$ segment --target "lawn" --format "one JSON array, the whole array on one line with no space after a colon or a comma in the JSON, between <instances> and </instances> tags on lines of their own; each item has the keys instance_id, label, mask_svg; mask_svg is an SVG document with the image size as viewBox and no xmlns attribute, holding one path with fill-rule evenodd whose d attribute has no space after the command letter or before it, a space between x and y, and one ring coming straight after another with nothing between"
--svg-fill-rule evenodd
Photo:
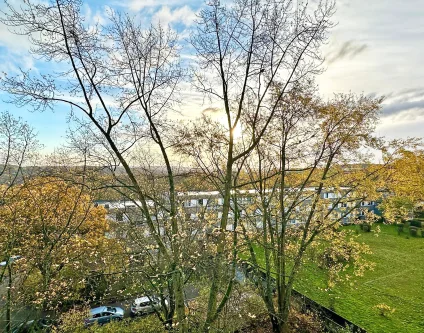
<instances>
[{"instance_id":1,"label":"lawn","mask_svg":"<svg viewBox=\"0 0 424 333\"><path fill-rule=\"evenodd\" d=\"M411 333L424 333L424 238L409 238L406 230L403 234L397 235L396 226L381 225L381 231L378 237L371 233L361 233L360 239L371 247L373 254L369 256L369 260L373 261L376 265L374 270L366 272L364 276L356 279L354 283L343 283L336 286L330 291L325 291L325 273L321 270L314 267L308 267L301 274L295 289L327 307L332 303L330 293L334 295L333 306L336 312L372 333L396 333L400 332ZM374 306L383 302L396 310L387 318L379 315Z\"/></svg>"}]
</instances>

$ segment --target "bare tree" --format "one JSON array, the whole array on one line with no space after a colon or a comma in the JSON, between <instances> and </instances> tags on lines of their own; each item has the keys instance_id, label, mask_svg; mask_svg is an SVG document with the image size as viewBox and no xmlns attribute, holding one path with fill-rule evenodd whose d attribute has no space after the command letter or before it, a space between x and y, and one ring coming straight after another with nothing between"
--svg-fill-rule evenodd
<instances>
[{"instance_id":1,"label":"bare tree","mask_svg":"<svg viewBox=\"0 0 424 333\"><path fill-rule=\"evenodd\" d=\"M2 88L10 94L11 102L19 106L30 106L35 110L43 111L52 108L59 103L69 106L72 116L92 146L86 142L81 146L88 163L105 166L116 176L122 169L126 177L114 177L114 189L126 188L124 192L130 200L138 203L138 207L160 252L166 263L166 275L170 277L169 289L170 305L164 321L171 328L175 310L181 330L185 331L183 286L184 278L181 263L180 239L178 230L174 177L169 154L168 124L167 115L178 101L175 94L178 83L183 77L179 64L176 34L159 26L144 30L129 17L120 15L114 12L109 12L110 24L106 27L84 25L84 18L81 14L81 2L74 0L56 0L49 4L27 1L18 9L6 1L8 11L2 14L2 22L12 28L15 33L27 35L32 44L31 52L47 62L59 62L61 71L36 77L29 72L22 72L15 77L2 77ZM149 204L148 184L141 182L134 167L134 147L141 144L156 146L165 165L168 182L168 197L166 210L170 223L164 225L172 235L167 244L157 229Z\"/></svg>"},{"instance_id":2,"label":"bare tree","mask_svg":"<svg viewBox=\"0 0 424 333\"><path fill-rule=\"evenodd\" d=\"M180 143L180 151L193 157L201 168L213 179L224 198L223 210L219 225L219 235L217 242L216 264L222 263L225 253L225 232L231 207L231 192L237 184L237 176L245 158L250 154L260 142L267 130L269 123L275 118L279 102L296 82L309 75L318 74L322 60L318 49L326 40L328 31L332 26L330 19L334 11L334 3L325 1L318 2L315 7L290 1L238 0L224 6L219 0L213 0L199 14L196 31L191 35L191 43L195 50L197 58L197 70L193 72L195 88L220 107L226 120L223 128L219 129L209 120L182 135L184 139ZM207 314L203 329L206 332L222 310L232 289L233 279L230 280L222 298L218 300L219 278L217 274L218 270L214 268ZM242 143L235 138L236 129L248 120L252 126ZM271 98L273 88L277 82L284 82L275 98ZM196 141L207 143L203 149ZM223 148L214 150L214 146Z\"/></svg>"}]
</instances>

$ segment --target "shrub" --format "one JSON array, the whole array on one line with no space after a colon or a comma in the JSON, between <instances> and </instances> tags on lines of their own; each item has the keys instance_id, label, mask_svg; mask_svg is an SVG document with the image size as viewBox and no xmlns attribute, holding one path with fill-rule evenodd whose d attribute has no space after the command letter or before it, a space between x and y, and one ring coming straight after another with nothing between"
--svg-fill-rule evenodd
<instances>
[{"instance_id":1,"label":"shrub","mask_svg":"<svg viewBox=\"0 0 424 333\"><path fill-rule=\"evenodd\" d=\"M402 223L398 223L397 225L397 229L398 235L403 232L404 224Z\"/></svg>"},{"instance_id":2,"label":"shrub","mask_svg":"<svg viewBox=\"0 0 424 333\"><path fill-rule=\"evenodd\" d=\"M163 325L155 315L151 315L142 318L134 319L126 319L121 322L112 322L106 325L102 326L93 327L94 331L90 328L91 333L131 333L135 332L152 333L167 333Z\"/></svg>"},{"instance_id":3,"label":"shrub","mask_svg":"<svg viewBox=\"0 0 424 333\"><path fill-rule=\"evenodd\" d=\"M395 308L393 308L387 305L387 304L382 303L372 307L375 309L377 309L379 314L384 317L388 317L395 312Z\"/></svg>"},{"instance_id":4,"label":"shrub","mask_svg":"<svg viewBox=\"0 0 424 333\"><path fill-rule=\"evenodd\" d=\"M365 232L369 232L371 231L371 227L370 224L366 223L362 223L364 224L361 224L361 229Z\"/></svg>"},{"instance_id":5,"label":"shrub","mask_svg":"<svg viewBox=\"0 0 424 333\"><path fill-rule=\"evenodd\" d=\"M415 211L414 214L417 218L424 218L424 210L417 210L419 211Z\"/></svg>"},{"instance_id":6,"label":"shrub","mask_svg":"<svg viewBox=\"0 0 424 333\"><path fill-rule=\"evenodd\" d=\"M418 228L416 227L411 226L409 229L410 235L416 237L418 232Z\"/></svg>"},{"instance_id":7,"label":"shrub","mask_svg":"<svg viewBox=\"0 0 424 333\"><path fill-rule=\"evenodd\" d=\"M89 308L82 306L80 307L75 307L64 313L60 314L60 323L58 327L54 327L53 332L56 333L82 333L86 331L84 324L84 319L88 318L89 314Z\"/></svg>"},{"instance_id":8,"label":"shrub","mask_svg":"<svg viewBox=\"0 0 424 333\"><path fill-rule=\"evenodd\" d=\"M413 227L421 228L422 224L421 226L421 221L413 220L410 221L410 226Z\"/></svg>"},{"instance_id":9,"label":"shrub","mask_svg":"<svg viewBox=\"0 0 424 333\"><path fill-rule=\"evenodd\" d=\"M319 333L324 331L324 326L322 322L317 315L313 313L308 311L305 313L301 312L294 308L290 309L289 317L288 322L289 320L289 325L293 332L302 333Z\"/></svg>"},{"instance_id":10,"label":"shrub","mask_svg":"<svg viewBox=\"0 0 424 333\"><path fill-rule=\"evenodd\" d=\"M337 325L330 326L332 325L330 324L328 332L341 333L356 333L357 331L354 326L351 326L347 324L346 325L345 327L341 327Z\"/></svg>"},{"instance_id":11,"label":"shrub","mask_svg":"<svg viewBox=\"0 0 424 333\"><path fill-rule=\"evenodd\" d=\"M60 316L61 322L59 326L53 329L53 333L131 333L135 332L152 333L167 333L163 325L155 315L147 316L142 318L132 319L126 319L122 321L112 322L103 326L96 324L87 328L84 327L84 319L88 317L88 308L77 309L75 308Z\"/></svg>"}]
</instances>

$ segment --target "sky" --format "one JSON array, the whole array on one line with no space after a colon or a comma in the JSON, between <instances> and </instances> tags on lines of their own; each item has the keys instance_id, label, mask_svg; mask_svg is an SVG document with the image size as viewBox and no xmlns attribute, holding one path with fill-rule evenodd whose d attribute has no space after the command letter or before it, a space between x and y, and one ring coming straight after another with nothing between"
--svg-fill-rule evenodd
<instances>
[{"instance_id":1,"label":"sky","mask_svg":"<svg viewBox=\"0 0 424 333\"><path fill-rule=\"evenodd\" d=\"M337 14L332 18L337 24L331 33L329 41L322 49L326 59L324 63L325 72L317 78L320 94L327 99L335 93L361 93L374 96L385 96L380 124L376 130L377 135L384 136L389 139L424 136L424 68L423 64L424 44L424 0L337 0ZM108 7L128 12L140 18L141 22L159 22L169 25L179 33L181 37L188 36L190 30L193 26L196 13L205 1L198 0L85 0L83 7L88 22L105 22L105 12ZM44 144L47 152L51 151L65 140L67 122L66 111L59 108L54 112L31 112L29 107L19 109L6 102L7 96L0 92L0 110L7 110L31 124L38 133L39 141ZM15 73L19 67L41 73L48 71L52 68L31 57L28 52L30 46L26 37L11 34L6 27L0 24L0 72ZM189 115L195 103L188 101L185 107ZM10 2L18 5L22 0L13 0ZM1 3L0 10L6 8ZM191 55L182 54L187 57Z\"/></svg>"}]
</instances>

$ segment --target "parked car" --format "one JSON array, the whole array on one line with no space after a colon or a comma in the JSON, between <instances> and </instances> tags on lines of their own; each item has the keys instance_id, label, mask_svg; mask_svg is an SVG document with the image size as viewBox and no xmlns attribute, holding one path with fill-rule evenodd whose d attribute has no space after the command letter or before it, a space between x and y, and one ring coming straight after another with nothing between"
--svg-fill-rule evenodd
<instances>
[{"instance_id":1,"label":"parked car","mask_svg":"<svg viewBox=\"0 0 424 333\"><path fill-rule=\"evenodd\" d=\"M131 315L133 316L152 313L156 310L160 310L162 306L161 299L155 296L144 296L134 300L133 304L131 306ZM166 305L168 304L167 300L166 299L164 300Z\"/></svg>"},{"instance_id":2,"label":"parked car","mask_svg":"<svg viewBox=\"0 0 424 333\"><path fill-rule=\"evenodd\" d=\"M50 332L53 325L53 321L51 319L47 318L40 318L42 319L32 320L28 321L20 324L12 330L12 333L21 333L40 332Z\"/></svg>"},{"instance_id":3,"label":"parked car","mask_svg":"<svg viewBox=\"0 0 424 333\"><path fill-rule=\"evenodd\" d=\"M115 320L118 321L123 319L124 315L124 311L122 308L118 307L104 306L99 306L101 307L94 308L90 310L90 317L86 319L85 320L85 325L88 326L92 325L96 322L100 325L102 325L110 322Z\"/></svg>"}]
</instances>

